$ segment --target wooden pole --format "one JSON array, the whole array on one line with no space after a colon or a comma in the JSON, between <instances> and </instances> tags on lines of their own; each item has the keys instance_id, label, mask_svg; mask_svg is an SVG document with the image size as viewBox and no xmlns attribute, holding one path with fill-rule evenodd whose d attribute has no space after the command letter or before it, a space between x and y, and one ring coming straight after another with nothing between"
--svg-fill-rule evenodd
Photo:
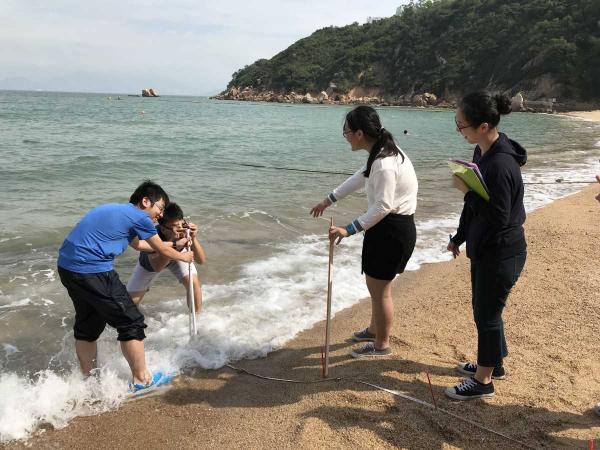
<instances>
[{"instance_id":1,"label":"wooden pole","mask_svg":"<svg viewBox=\"0 0 600 450\"><path fill-rule=\"evenodd\" d=\"M189 313L189 322L190 336L192 337L197 334L196 320L195 307L195 300L192 267L193 262L188 263L188 291ZM189 229L187 229L186 234L189 240L190 235ZM190 244L188 244L188 251L193 252Z\"/></svg>"},{"instance_id":2,"label":"wooden pole","mask_svg":"<svg viewBox=\"0 0 600 450\"><path fill-rule=\"evenodd\" d=\"M329 245L328 279L327 302L326 328L325 343L325 356L323 376L326 378L329 376L329 347L331 331L331 309L332 287L333 249L334 244L334 240L330 240ZM334 226L333 225L333 218L330 218L330 227Z\"/></svg>"}]
</instances>

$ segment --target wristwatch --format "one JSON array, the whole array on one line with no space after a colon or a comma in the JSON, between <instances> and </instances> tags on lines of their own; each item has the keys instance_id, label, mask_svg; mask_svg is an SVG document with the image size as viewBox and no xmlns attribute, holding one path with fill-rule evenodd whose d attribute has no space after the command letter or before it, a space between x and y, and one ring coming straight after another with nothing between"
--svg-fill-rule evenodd
<instances>
[{"instance_id":1,"label":"wristwatch","mask_svg":"<svg viewBox=\"0 0 600 450\"><path fill-rule=\"evenodd\" d=\"M173 249L177 249L177 242L178 241L174 240L172 242L172 247Z\"/></svg>"}]
</instances>

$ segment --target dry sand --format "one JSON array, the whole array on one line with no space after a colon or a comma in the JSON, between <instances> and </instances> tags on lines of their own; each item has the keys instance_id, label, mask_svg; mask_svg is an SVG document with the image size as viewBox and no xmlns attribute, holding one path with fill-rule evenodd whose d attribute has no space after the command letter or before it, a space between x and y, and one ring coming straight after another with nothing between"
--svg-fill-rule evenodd
<instances>
[{"instance_id":1,"label":"dry sand","mask_svg":"<svg viewBox=\"0 0 600 450\"><path fill-rule=\"evenodd\" d=\"M233 448L403 448L424 449L479 448L519 448L519 445L426 407L355 382L363 380L431 402L425 373L429 372L439 406L538 448L587 447L588 439L600 439L600 419L590 409L600 398L600 266L597 259L600 252L600 205L593 199L599 189L597 185L531 213L526 224L529 257L523 274L510 297L504 317L510 354L506 361L508 379L495 382L496 396L489 401L457 402L445 398L442 390L460 380L454 369L456 361L474 360L476 337L470 303L469 264L464 256L450 262L427 265L417 272L404 274L394 283L395 315L392 343L395 356L381 360L354 360L347 355L353 345L345 339L368 322L371 307L367 300L338 314L333 321L331 376L344 379L312 384L296 384L264 380L226 368L213 371L199 370L179 378L166 394L125 404L119 410L92 417L77 418L62 430L49 430L25 443L11 443L4 448L68 449ZM320 380L320 349L324 339L324 323L302 333L281 350L259 360L237 362L237 366L268 376L299 380Z\"/></svg>"},{"instance_id":2,"label":"dry sand","mask_svg":"<svg viewBox=\"0 0 600 450\"><path fill-rule=\"evenodd\" d=\"M580 118L592 121L599 122L600 122L600 110L595 110L593 111L578 111L563 113L566 115Z\"/></svg>"}]
</instances>

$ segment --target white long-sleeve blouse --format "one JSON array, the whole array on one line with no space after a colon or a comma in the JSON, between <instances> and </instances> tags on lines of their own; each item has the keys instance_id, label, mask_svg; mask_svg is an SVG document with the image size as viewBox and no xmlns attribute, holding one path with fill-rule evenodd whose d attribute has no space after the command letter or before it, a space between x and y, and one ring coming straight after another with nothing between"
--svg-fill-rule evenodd
<instances>
[{"instance_id":1,"label":"white long-sleeve blouse","mask_svg":"<svg viewBox=\"0 0 600 450\"><path fill-rule=\"evenodd\" d=\"M367 211L351 222L356 231L368 230L380 221L388 214L412 215L416 212L418 183L414 168L408 156L400 149L401 154L375 159L371 167L371 171L368 179L363 175L366 165L347 179L331 193L327 197L333 203L360 189L365 188L369 205Z\"/></svg>"}]
</instances>

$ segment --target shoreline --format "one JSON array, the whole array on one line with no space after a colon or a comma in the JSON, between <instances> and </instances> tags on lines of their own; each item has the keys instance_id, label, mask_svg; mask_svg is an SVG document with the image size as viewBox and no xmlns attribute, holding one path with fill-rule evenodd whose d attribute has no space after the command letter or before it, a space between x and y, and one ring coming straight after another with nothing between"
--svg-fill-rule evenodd
<instances>
[{"instance_id":1,"label":"shoreline","mask_svg":"<svg viewBox=\"0 0 600 450\"><path fill-rule=\"evenodd\" d=\"M332 323L331 375L345 380L311 384L292 384L266 381L225 368L217 370L193 370L178 379L164 395L126 403L117 410L90 417L77 417L64 429L47 431L26 441L6 444L1 448L80 448L83 436L90 448L224 447L251 447L278 448L331 446L342 447L476 448L483 440L492 448L506 447L506 441L391 395L356 384L350 380L358 378L431 402L424 371L431 375L435 396L441 407L463 416L466 410L473 420L535 446L584 445L589 438L600 438L600 420L588 410L600 399L600 363L594 338L600 304L594 280L600 279L600 269L594 262L600 243L597 222L600 209L594 199L597 187L588 186L579 192L553 202L531 213L526 224L530 255L524 273L510 297L505 315L510 354L507 360L508 380L496 383L498 395L489 402L456 403L444 398L442 390L460 379L452 368L457 361L472 358L475 338L469 301L468 264L464 256L454 261L423 265L419 271L405 273L394 283L395 317L392 344L395 355L388 359L363 361L346 356L352 345L345 341L352 331L365 326L371 306L365 300L337 314ZM233 365L274 378L320 380L320 348L325 333L322 321L264 359L239 361Z\"/></svg>"},{"instance_id":2,"label":"shoreline","mask_svg":"<svg viewBox=\"0 0 600 450\"><path fill-rule=\"evenodd\" d=\"M596 122L600 122L600 110L592 110L590 111L573 111L562 113L564 115L581 119L588 121Z\"/></svg>"},{"instance_id":3,"label":"shoreline","mask_svg":"<svg viewBox=\"0 0 600 450\"><path fill-rule=\"evenodd\" d=\"M448 110L456 108L457 101L455 97L443 98L429 92L398 96L380 95L377 90L356 88L344 94L330 89L325 91L300 94L293 91L287 92L282 92L270 90L261 90L250 87L241 88L233 86L218 94L208 97L213 100L269 103L292 104L330 105L345 106L367 105L375 107L407 107ZM588 103L572 100L567 100L562 103L557 103L553 100L526 100L518 95L512 98L513 104L513 112L522 112L575 115L580 112L598 112L598 103ZM599 117L595 117L591 120L597 121Z\"/></svg>"}]
</instances>

